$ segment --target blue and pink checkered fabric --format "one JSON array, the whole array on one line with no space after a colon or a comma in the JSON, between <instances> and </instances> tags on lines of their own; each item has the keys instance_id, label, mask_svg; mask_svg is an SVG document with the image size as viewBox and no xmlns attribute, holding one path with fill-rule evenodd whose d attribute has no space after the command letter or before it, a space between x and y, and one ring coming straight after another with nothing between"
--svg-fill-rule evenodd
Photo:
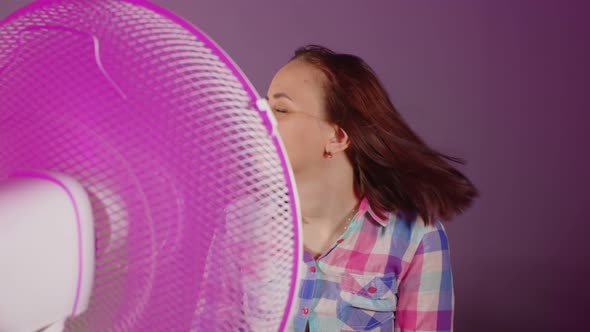
<instances>
[{"instance_id":1,"label":"blue and pink checkered fabric","mask_svg":"<svg viewBox=\"0 0 590 332\"><path fill-rule=\"evenodd\" d=\"M308 252L304 253L304 266L306 271L302 273L299 295L291 327L297 332L304 332L309 323L309 332L353 331L440 332L453 330L454 295L448 241L444 227L439 221L427 226L419 216L400 212L386 214L386 219L381 219L370 207L367 200L363 198L358 211L349 227L327 252L315 259Z\"/></svg>"}]
</instances>

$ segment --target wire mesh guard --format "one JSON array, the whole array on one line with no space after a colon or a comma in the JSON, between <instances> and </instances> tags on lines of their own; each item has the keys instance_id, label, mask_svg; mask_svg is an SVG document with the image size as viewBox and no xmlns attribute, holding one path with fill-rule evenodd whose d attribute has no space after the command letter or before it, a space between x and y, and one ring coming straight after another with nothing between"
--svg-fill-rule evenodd
<instances>
[{"instance_id":1,"label":"wire mesh guard","mask_svg":"<svg viewBox=\"0 0 590 332\"><path fill-rule=\"evenodd\" d=\"M257 97L252 87L220 50L202 33L169 13L145 1L89 0L37 1L11 16L0 27L0 180L20 169L39 169L63 173L77 179L90 194L95 220L96 246L96 269L89 311L66 322L66 331L274 331L283 328L294 290L297 243L296 210L285 160L276 139L271 137L255 104Z\"/></svg>"}]
</instances>

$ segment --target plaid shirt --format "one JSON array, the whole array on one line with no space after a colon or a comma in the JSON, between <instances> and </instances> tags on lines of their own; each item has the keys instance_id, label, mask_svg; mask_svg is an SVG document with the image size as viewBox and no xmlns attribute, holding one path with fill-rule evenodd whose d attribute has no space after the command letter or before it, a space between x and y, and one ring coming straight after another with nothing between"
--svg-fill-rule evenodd
<instances>
[{"instance_id":1,"label":"plaid shirt","mask_svg":"<svg viewBox=\"0 0 590 332\"><path fill-rule=\"evenodd\" d=\"M400 213L389 213L385 220L379 218L370 207L367 200L362 199L358 212L348 229L330 249L316 260L308 253L304 251L304 261L298 301L294 303L291 326L295 332L304 332L308 323L310 332L353 331L440 332L453 330L454 295L447 237L443 225L438 221L433 225L427 227L419 216Z\"/></svg>"}]
</instances>

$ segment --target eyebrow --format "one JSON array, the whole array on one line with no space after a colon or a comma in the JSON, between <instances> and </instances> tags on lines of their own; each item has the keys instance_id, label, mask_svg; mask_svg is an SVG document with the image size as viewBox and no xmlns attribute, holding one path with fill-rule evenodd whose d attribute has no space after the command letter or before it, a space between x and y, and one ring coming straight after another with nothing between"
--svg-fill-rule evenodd
<instances>
[{"instance_id":1,"label":"eyebrow","mask_svg":"<svg viewBox=\"0 0 590 332\"><path fill-rule=\"evenodd\" d=\"M276 99L281 98L285 98L289 100L293 101L286 93L280 92L278 93L273 94L273 98ZM270 97L266 96L266 100L269 100L269 98Z\"/></svg>"}]
</instances>

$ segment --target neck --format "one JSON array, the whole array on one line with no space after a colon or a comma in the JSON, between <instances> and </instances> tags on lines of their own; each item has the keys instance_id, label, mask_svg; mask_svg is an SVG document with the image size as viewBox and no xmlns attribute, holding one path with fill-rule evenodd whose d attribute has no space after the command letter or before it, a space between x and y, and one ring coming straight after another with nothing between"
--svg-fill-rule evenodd
<instances>
[{"instance_id":1,"label":"neck","mask_svg":"<svg viewBox=\"0 0 590 332\"><path fill-rule=\"evenodd\" d=\"M302 216L304 223L337 227L341 223L347 218L353 208L358 205L359 200L354 191L354 179L352 167L348 161L339 163L331 163L336 160L332 160L320 169L311 169L304 173L295 175L301 208Z\"/></svg>"}]
</instances>

